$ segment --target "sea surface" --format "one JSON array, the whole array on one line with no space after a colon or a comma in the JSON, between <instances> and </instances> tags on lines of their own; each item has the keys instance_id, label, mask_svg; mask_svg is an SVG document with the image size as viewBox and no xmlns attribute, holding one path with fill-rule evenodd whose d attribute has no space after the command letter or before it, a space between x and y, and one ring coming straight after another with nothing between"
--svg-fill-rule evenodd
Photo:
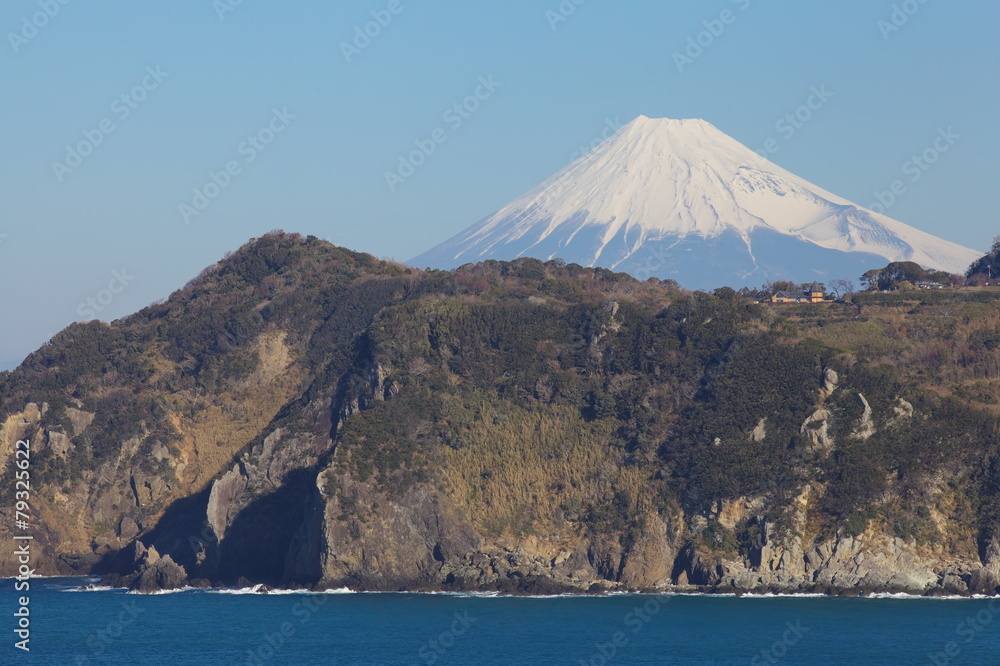
<instances>
[{"instance_id":1,"label":"sea surface","mask_svg":"<svg viewBox=\"0 0 1000 666\"><path fill-rule=\"evenodd\" d=\"M478 595L331 593L324 594L256 593L250 590L212 591L192 590L144 597L113 589L80 591L91 579L46 578L30 581L30 654L14 647L18 596L11 580L3 580L1 664L181 664L185 665L248 664L573 664L938 664L1000 664L1000 600L970 599L777 597L669 596L618 595L517 598Z\"/></svg>"}]
</instances>

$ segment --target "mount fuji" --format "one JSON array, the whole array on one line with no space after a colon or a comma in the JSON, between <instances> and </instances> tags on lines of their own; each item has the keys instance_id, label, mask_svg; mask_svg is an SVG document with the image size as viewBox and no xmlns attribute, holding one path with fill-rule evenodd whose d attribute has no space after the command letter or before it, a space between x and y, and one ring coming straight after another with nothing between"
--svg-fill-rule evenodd
<instances>
[{"instance_id":1,"label":"mount fuji","mask_svg":"<svg viewBox=\"0 0 1000 666\"><path fill-rule=\"evenodd\" d=\"M670 278L689 288L757 286L768 280L806 281L857 278L868 269L879 268L891 261L913 261L927 268L962 274L982 253L951 243L840 198L777 166L703 120L651 119L641 115L587 154L529 192L463 232L408 262L413 265L448 269L472 262L523 257L552 259L627 272L639 278Z\"/></svg>"}]
</instances>

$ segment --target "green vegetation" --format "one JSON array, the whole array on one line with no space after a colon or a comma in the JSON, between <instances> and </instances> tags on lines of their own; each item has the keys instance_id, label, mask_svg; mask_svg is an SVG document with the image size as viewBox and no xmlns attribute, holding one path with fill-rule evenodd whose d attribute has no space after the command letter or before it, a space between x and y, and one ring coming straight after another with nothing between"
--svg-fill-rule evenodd
<instances>
[{"instance_id":1,"label":"green vegetation","mask_svg":"<svg viewBox=\"0 0 1000 666\"><path fill-rule=\"evenodd\" d=\"M867 289L885 291L901 289L915 289L918 282L925 282L949 285L953 282L952 277L949 273L942 271L925 270L918 263L908 261L906 262L893 262L881 269L873 269L866 272L861 278L861 282Z\"/></svg>"},{"instance_id":2,"label":"green vegetation","mask_svg":"<svg viewBox=\"0 0 1000 666\"><path fill-rule=\"evenodd\" d=\"M48 407L40 427L72 436L73 450L64 456L47 451L37 459L40 478L76 484L100 469L112 469L128 440L138 440L144 460L158 444L176 454L190 429L219 434L218 470L225 469L241 446L259 444L266 425L332 439L328 456L360 487L398 499L424 483L445 490L489 534L523 534L562 526L634 540L651 512L682 512L709 518L699 546L728 553L749 552L760 539L760 517L746 516L732 531L717 521L720 503L747 497L763 498L765 507L786 507L806 483L819 489L810 506L819 530L859 534L875 521L897 536L927 543L942 539L940 523L955 529L952 546L975 549L955 535L991 536L1000 522L1000 449L997 438L1000 397L1000 299L985 291L925 291L855 294L847 305L760 307L731 289L690 293L669 282L641 281L610 271L529 259L468 265L452 272L418 271L295 235L271 233L223 260L165 301L112 324L74 324L29 358L17 372L0 374L0 422L32 402ZM919 277L900 263L870 277L872 286L893 285ZM341 496L341 510L349 517L363 504L352 494ZM73 409L94 414L93 422L76 434ZM828 395L820 390L828 370L838 374L837 389ZM144 472L170 477L166 464L145 461ZM821 426L834 444L824 451L812 443ZM223 433L239 423L254 423L245 433ZM829 417L803 426L821 407ZM325 395L332 414L318 414ZM241 414L270 400L249 418Z\"/></svg>"},{"instance_id":3,"label":"green vegetation","mask_svg":"<svg viewBox=\"0 0 1000 666\"><path fill-rule=\"evenodd\" d=\"M973 284L1000 278L1000 235L994 238L990 251L985 255L971 265L966 274L966 278Z\"/></svg>"}]
</instances>

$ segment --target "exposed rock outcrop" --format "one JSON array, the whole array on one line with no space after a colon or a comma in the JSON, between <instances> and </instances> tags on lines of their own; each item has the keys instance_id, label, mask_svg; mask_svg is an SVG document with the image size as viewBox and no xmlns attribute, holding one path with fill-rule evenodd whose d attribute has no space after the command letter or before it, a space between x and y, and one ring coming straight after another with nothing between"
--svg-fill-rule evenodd
<instances>
[{"instance_id":1,"label":"exposed rock outcrop","mask_svg":"<svg viewBox=\"0 0 1000 666\"><path fill-rule=\"evenodd\" d=\"M183 567L176 564L169 555L155 559L149 558L142 566L136 578L129 585L129 589L140 593L147 594L184 588L188 582L187 574ZM152 555L156 551L151 551Z\"/></svg>"},{"instance_id":2,"label":"exposed rock outcrop","mask_svg":"<svg viewBox=\"0 0 1000 666\"><path fill-rule=\"evenodd\" d=\"M812 450L820 453L827 454L833 450L835 445L834 441L829 432L829 420L831 416L830 412L824 408L819 408L805 420L800 428L800 433L806 435L810 440Z\"/></svg>"},{"instance_id":3,"label":"exposed rock outcrop","mask_svg":"<svg viewBox=\"0 0 1000 666\"><path fill-rule=\"evenodd\" d=\"M873 416L873 411L868 401L863 394L858 393L858 399L864 410L856 430L852 433L852 437L861 440L866 440L875 434L876 431Z\"/></svg>"},{"instance_id":4,"label":"exposed rock outcrop","mask_svg":"<svg viewBox=\"0 0 1000 666\"><path fill-rule=\"evenodd\" d=\"M102 584L124 587L143 594L150 594L183 588L189 584L188 575L184 568L175 563L169 555L161 556L154 547L147 547L137 540L130 547L128 555L134 565L134 572L125 575L115 574L108 575L102 580Z\"/></svg>"},{"instance_id":5,"label":"exposed rock outcrop","mask_svg":"<svg viewBox=\"0 0 1000 666\"><path fill-rule=\"evenodd\" d=\"M824 369L821 388L820 391L820 400L825 400L831 396L837 388L839 384L839 376L837 372L831 368L828 367Z\"/></svg>"},{"instance_id":6,"label":"exposed rock outcrop","mask_svg":"<svg viewBox=\"0 0 1000 666\"><path fill-rule=\"evenodd\" d=\"M33 533L38 573L108 573L106 581L146 593L192 585L491 590L514 593L603 590L905 591L922 594L993 594L1000 578L1000 553L995 524L997 429L993 403L966 405L955 399L993 351L994 313L954 335L963 360L936 376L917 362L941 351L921 344L940 332L918 308L911 313L865 305L865 317L843 306L766 311L732 290L693 294L666 283L532 259L468 266L454 273L420 271L299 237L274 233L229 257L167 300L117 322L73 325L13 373L0 373L0 466L11 497L15 442L31 438ZM900 336L921 329L900 348L906 362L885 363ZM986 379L974 394L987 401L997 393ZM18 565L4 551L0 569L10 574ZM878 330L891 332L879 346L868 344Z\"/></svg>"},{"instance_id":7,"label":"exposed rock outcrop","mask_svg":"<svg viewBox=\"0 0 1000 666\"><path fill-rule=\"evenodd\" d=\"M212 529L217 539L223 539L227 528L242 506L241 500L248 486L249 479L243 473L238 464L220 478L213 482L207 506L207 523Z\"/></svg>"}]
</instances>

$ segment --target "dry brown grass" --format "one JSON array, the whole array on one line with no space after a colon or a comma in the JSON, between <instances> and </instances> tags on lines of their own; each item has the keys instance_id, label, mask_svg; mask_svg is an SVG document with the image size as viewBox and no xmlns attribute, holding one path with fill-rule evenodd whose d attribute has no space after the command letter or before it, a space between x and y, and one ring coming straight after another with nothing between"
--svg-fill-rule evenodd
<instances>
[{"instance_id":1,"label":"dry brown grass","mask_svg":"<svg viewBox=\"0 0 1000 666\"><path fill-rule=\"evenodd\" d=\"M245 380L236 391L222 394L193 418L185 418L175 413L171 419L182 437L178 474L179 480L190 489L199 489L231 463L234 455L261 432L284 405L300 391L304 374L299 366L292 361L292 353L281 332L268 332L258 339L257 346L260 362L258 369Z\"/></svg>"},{"instance_id":2,"label":"dry brown grass","mask_svg":"<svg viewBox=\"0 0 1000 666\"><path fill-rule=\"evenodd\" d=\"M531 412L506 404L500 408L496 403L482 406L482 415L463 436L467 445L457 450L447 450L442 471L446 486L458 505L465 508L476 523L494 536L520 534L535 528L552 528L558 512L569 507L568 513L585 510L591 505L610 501L616 491L626 493L633 509L646 507L646 474L641 470L619 466L621 451L610 446L611 426L606 422L583 422L577 410L567 407L550 407L542 412Z\"/></svg>"}]
</instances>

